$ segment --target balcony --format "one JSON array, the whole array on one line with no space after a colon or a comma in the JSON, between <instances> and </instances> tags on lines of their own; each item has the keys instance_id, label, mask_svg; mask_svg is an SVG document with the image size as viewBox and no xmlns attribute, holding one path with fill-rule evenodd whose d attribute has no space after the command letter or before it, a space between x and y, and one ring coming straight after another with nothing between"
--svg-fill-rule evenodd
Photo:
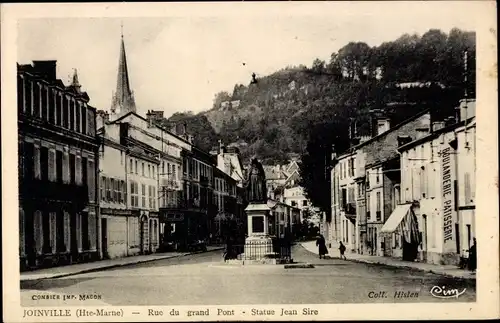
<instances>
[{"instance_id":1,"label":"balcony","mask_svg":"<svg viewBox=\"0 0 500 323\"><path fill-rule=\"evenodd\" d=\"M24 179L20 181L19 190L19 195L21 199L37 201L44 203L48 201L70 203L78 210L85 208L89 201L88 186L84 185L69 184L37 179Z\"/></svg>"},{"instance_id":2,"label":"balcony","mask_svg":"<svg viewBox=\"0 0 500 323\"><path fill-rule=\"evenodd\" d=\"M342 210L344 211L346 215L356 215L356 207L355 203L344 203L342 206Z\"/></svg>"},{"instance_id":3,"label":"balcony","mask_svg":"<svg viewBox=\"0 0 500 323\"><path fill-rule=\"evenodd\" d=\"M200 185L204 187L208 187L210 183L209 180L210 179L206 176L200 176Z\"/></svg>"},{"instance_id":4,"label":"balcony","mask_svg":"<svg viewBox=\"0 0 500 323\"><path fill-rule=\"evenodd\" d=\"M162 187L165 188L172 190L177 190L180 186L178 182L178 181L171 179L162 179L161 184Z\"/></svg>"}]
</instances>

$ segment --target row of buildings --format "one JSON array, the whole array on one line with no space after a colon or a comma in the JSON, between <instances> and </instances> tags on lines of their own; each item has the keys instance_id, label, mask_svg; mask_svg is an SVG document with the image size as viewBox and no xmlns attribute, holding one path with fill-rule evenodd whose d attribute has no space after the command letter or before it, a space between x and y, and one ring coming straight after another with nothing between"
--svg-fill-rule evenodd
<instances>
[{"instance_id":1,"label":"row of buildings","mask_svg":"<svg viewBox=\"0 0 500 323\"><path fill-rule=\"evenodd\" d=\"M66 85L56 76L56 61L35 61L31 64L17 66L18 97L19 241L20 268L24 270L157 252L168 246L184 247L198 240L224 244L229 238L243 245L247 228L246 217L245 171L237 147L219 145L215 151L208 153L195 146L186 126L167 129L162 126L163 111L148 111L145 117L138 114L134 97L129 81L124 42L122 36L116 87L109 112L90 107L88 94L81 89L76 69L70 85ZM274 200L271 213L270 232L277 236L292 232L298 221L298 209Z\"/></svg>"},{"instance_id":2,"label":"row of buildings","mask_svg":"<svg viewBox=\"0 0 500 323\"><path fill-rule=\"evenodd\" d=\"M279 201L289 206L299 210L301 224L305 219L308 224L310 223L317 227L320 225L320 221L319 210L313 206L305 194L304 189L300 184L300 179L298 159L292 158L288 164L266 165L263 166L266 176L266 185L268 197L270 199Z\"/></svg>"},{"instance_id":3,"label":"row of buildings","mask_svg":"<svg viewBox=\"0 0 500 323\"><path fill-rule=\"evenodd\" d=\"M341 154L337 154L333 146L331 176L331 215L323 218L322 232L333 246L341 240L351 252L400 258L410 261L418 261L439 264L458 264L461 257L466 257L475 235L475 143L476 137L475 100L462 100L456 110L457 116L437 119L433 110L426 110L392 127L389 119L381 116L377 119L377 135L371 138L358 136L352 131L355 144Z\"/></svg>"}]
</instances>

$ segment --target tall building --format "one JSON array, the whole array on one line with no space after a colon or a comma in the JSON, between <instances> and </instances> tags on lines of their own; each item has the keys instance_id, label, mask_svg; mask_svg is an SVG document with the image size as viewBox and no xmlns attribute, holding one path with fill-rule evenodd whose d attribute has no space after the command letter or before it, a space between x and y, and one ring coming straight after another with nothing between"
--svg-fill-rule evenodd
<instances>
[{"instance_id":1,"label":"tall building","mask_svg":"<svg viewBox=\"0 0 500 323\"><path fill-rule=\"evenodd\" d=\"M99 226L97 198L98 141L96 135L96 110L88 104L89 98L86 92L82 92L76 71L71 85L67 86L56 76L56 61L35 61L31 64L17 66L18 99L19 217L20 258L21 270L54 266L99 259Z\"/></svg>"},{"instance_id":2,"label":"tall building","mask_svg":"<svg viewBox=\"0 0 500 323\"><path fill-rule=\"evenodd\" d=\"M167 227L168 218L176 220L178 215L174 212L167 214L167 210L174 210L180 206L178 202L182 195L182 151L191 151L191 144L187 139L173 134L160 127L153 121L161 117L161 113L148 113L146 119L136 113L136 107L129 81L124 42L122 35L116 88L110 113L99 110L98 129L101 140L100 168L102 228L103 254L109 258L151 253L156 251L161 245L162 239L171 229Z\"/></svg>"},{"instance_id":3,"label":"tall building","mask_svg":"<svg viewBox=\"0 0 500 323\"><path fill-rule=\"evenodd\" d=\"M442 122L435 122L431 133L401 145L398 150L401 154L400 166L401 170L401 203L387 222L392 218L396 220L407 213L413 213L415 217L421 242L418 251L419 260L430 263L441 264L458 264L461 256L465 258L475 236L475 99L467 102L462 101L459 108L459 121L446 124ZM409 234L404 225L398 227L393 225L394 230L386 232L390 234L387 238L393 257L404 256L409 246L403 242Z\"/></svg>"}]
</instances>

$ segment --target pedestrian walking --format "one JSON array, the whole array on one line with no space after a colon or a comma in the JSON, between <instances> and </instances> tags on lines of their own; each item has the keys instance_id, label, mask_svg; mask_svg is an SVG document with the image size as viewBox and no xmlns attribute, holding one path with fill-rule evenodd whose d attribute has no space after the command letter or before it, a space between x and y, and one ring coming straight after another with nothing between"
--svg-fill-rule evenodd
<instances>
[{"instance_id":1,"label":"pedestrian walking","mask_svg":"<svg viewBox=\"0 0 500 323\"><path fill-rule=\"evenodd\" d=\"M468 266L469 270L474 271L476 270L477 264L477 252L476 254L477 249L476 238L473 238L473 245L470 247L469 252Z\"/></svg>"},{"instance_id":2,"label":"pedestrian walking","mask_svg":"<svg viewBox=\"0 0 500 323\"><path fill-rule=\"evenodd\" d=\"M320 247L319 248L319 256L320 260L322 257L322 255L324 260L326 254L328 254L328 251L326 247L326 242L324 236L320 234L318 238L317 237L316 246Z\"/></svg>"},{"instance_id":3,"label":"pedestrian walking","mask_svg":"<svg viewBox=\"0 0 500 323\"><path fill-rule=\"evenodd\" d=\"M341 242L340 243L339 249L340 253L340 258L346 260L346 258L345 253L344 255L346 249L345 245Z\"/></svg>"}]
</instances>

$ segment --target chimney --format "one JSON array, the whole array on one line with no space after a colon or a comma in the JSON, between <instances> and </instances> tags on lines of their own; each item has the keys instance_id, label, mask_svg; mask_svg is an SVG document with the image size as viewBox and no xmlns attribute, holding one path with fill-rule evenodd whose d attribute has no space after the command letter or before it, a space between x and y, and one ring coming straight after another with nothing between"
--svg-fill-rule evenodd
<instances>
[{"instance_id":1,"label":"chimney","mask_svg":"<svg viewBox=\"0 0 500 323\"><path fill-rule=\"evenodd\" d=\"M222 140L219 139L219 153L222 154L225 152L225 148L223 142L222 144Z\"/></svg>"},{"instance_id":2,"label":"chimney","mask_svg":"<svg viewBox=\"0 0 500 323\"><path fill-rule=\"evenodd\" d=\"M337 157L337 153L335 147L334 143L333 145L332 143L332 147L331 160L335 160Z\"/></svg>"},{"instance_id":3,"label":"chimney","mask_svg":"<svg viewBox=\"0 0 500 323\"><path fill-rule=\"evenodd\" d=\"M177 125L175 124L172 126L171 127L170 132L176 135L177 135Z\"/></svg>"},{"instance_id":4,"label":"chimney","mask_svg":"<svg viewBox=\"0 0 500 323\"><path fill-rule=\"evenodd\" d=\"M402 146L412 141L411 137L409 136L398 136L397 139L398 143L398 147Z\"/></svg>"},{"instance_id":5,"label":"chimney","mask_svg":"<svg viewBox=\"0 0 500 323\"><path fill-rule=\"evenodd\" d=\"M148 123L148 128L152 128L154 125L154 115L151 110L147 110L149 111L146 114L146 119Z\"/></svg>"},{"instance_id":6,"label":"chimney","mask_svg":"<svg viewBox=\"0 0 500 323\"><path fill-rule=\"evenodd\" d=\"M360 136L359 139L359 143L365 142L366 141L370 139L371 137L368 135L362 135L364 136Z\"/></svg>"},{"instance_id":7,"label":"chimney","mask_svg":"<svg viewBox=\"0 0 500 323\"><path fill-rule=\"evenodd\" d=\"M461 99L459 108L460 110L460 121L464 121L473 117L475 117L476 104L475 99L470 99L468 100L462 100Z\"/></svg>"},{"instance_id":8,"label":"chimney","mask_svg":"<svg viewBox=\"0 0 500 323\"><path fill-rule=\"evenodd\" d=\"M436 121L432 123L432 132L435 132L443 128L444 128L445 124L444 121Z\"/></svg>"},{"instance_id":9,"label":"chimney","mask_svg":"<svg viewBox=\"0 0 500 323\"><path fill-rule=\"evenodd\" d=\"M356 138L357 138L357 127L356 122L353 117L352 119L351 117L349 125L349 139L352 140Z\"/></svg>"},{"instance_id":10,"label":"chimney","mask_svg":"<svg viewBox=\"0 0 500 323\"><path fill-rule=\"evenodd\" d=\"M108 122L109 122L109 113L103 110L99 110L97 111L96 120L96 128L98 129L102 127Z\"/></svg>"},{"instance_id":11,"label":"chimney","mask_svg":"<svg viewBox=\"0 0 500 323\"><path fill-rule=\"evenodd\" d=\"M40 74L44 77L50 80L56 80L56 65L57 61L55 60L46 60L42 61L36 60L37 61L33 61L33 66L35 71Z\"/></svg>"},{"instance_id":12,"label":"chimney","mask_svg":"<svg viewBox=\"0 0 500 323\"><path fill-rule=\"evenodd\" d=\"M383 117L377 119L377 135L379 135L389 130L390 128L390 120L387 118L383 118Z\"/></svg>"},{"instance_id":13,"label":"chimney","mask_svg":"<svg viewBox=\"0 0 500 323\"><path fill-rule=\"evenodd\" d=\"M445 126L449 126L455 124L456 122L456 118L452 116L447 117L444 121L445 125Z\"/></svg>"}]
</instances>

